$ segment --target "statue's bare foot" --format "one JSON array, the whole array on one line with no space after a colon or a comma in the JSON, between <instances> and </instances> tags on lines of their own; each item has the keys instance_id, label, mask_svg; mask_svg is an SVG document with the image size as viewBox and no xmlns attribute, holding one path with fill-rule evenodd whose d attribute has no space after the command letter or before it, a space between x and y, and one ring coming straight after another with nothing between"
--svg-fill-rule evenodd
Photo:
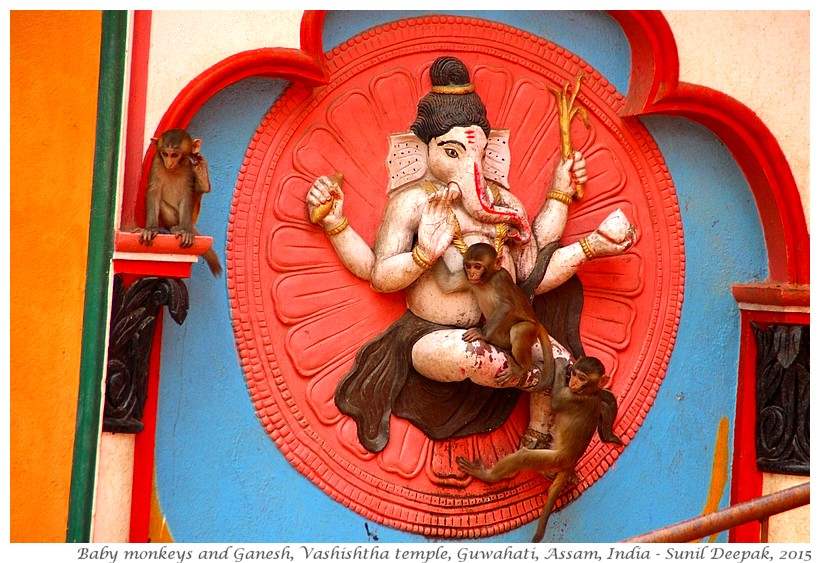
<instances>
[{"instance_id":1,"label":"statue's bare foot","mask_svg":"<svg viewBox=\"0 0 820 563\"><path fill-rule=\"evenodd\" d=\"M528 428L521 437L519 444L519 448L534 449L549 449L551 441L551 435L540 432L532 428Z\"/></svg>"}]
</instances>

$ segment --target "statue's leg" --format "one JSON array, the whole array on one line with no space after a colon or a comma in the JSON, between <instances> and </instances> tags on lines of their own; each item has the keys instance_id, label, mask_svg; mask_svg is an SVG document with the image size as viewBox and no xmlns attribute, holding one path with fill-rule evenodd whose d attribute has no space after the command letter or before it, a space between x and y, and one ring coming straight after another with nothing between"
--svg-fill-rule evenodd
<instances>
[{"instance_id":1,"label":"statue's leg","mask_svg":"<svg viewBox=\"0 0 820 563\"><path fill-rule=\"evenodd\" d=\"M480 385L491 387L499 387L494 378L509 365L508 355L502 350L483 341L466 342L462 339L465 329L445 329L424 336L414 345L412 353L413 366L421 375L437 381L452 382L470 379Z\"/></svg>"},{"instance_id":2,"label":"statue's leg","mask_svg":"<svg viewBox=\"0 0 820 563\"><path fill-rule=\"evenodd\" d=\"M413 346L412 357L413 366L421 375L437 381L452 382L470 379L477 384L489 387L501 387L494 378L510 364L507 353L499 348L482 341L466 342L462 340L464 329L443 329L424 336ZM562 346L553 341L553 352L556 358L561 357L569 358L569 354ZM540 346L536 344L533 350L533 361L539 363L543 361L543 355ZM525 378L527 387L531 387L540 369L531 377Z\"/></svg>"},{"instance_id":3,"label":"statue's leg","mask_svg":"<svg viewBox=\"0 0 820 563\"><path fill-rule=\"evenodd\" d=\"M532 392L529 397L529 412L530 414L528 427L521 439L520 446L530 449L544 449L549 447L551 439L549 433L553 420L550 405L551 397L548 392Z\"/></svg>"}]
</instances>

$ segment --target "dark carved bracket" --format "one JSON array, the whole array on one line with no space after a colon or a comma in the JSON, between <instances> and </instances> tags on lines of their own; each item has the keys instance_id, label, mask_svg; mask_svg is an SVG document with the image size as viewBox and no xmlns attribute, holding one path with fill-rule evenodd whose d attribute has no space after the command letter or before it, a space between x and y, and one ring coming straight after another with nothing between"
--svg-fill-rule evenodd
<instances>
[{"instance_id":1,"label":"dark carved bracket","mask_svg":"<svg viewBox=\"0 0 820 563\"><path fill-rule=\"evenodd\" d=\"M171 318L178 324L182 324L187 316L188 306L188 296L187 287L180 279L151 277L141 278L125 290L121 276L116 275L114 281L112 311L111 315L103 425L103 430L108 432L137 433L143 430L142 416L147 394L149 362L156 326L156 320L163 306L167 306Z\"/></svg>"},{"instance_id":2,"label":"dark carved bracket","mask_svg":"<svg viewBox=\"0 0 820 563\"><path fill-rule=\"evenodd\" d=\"M810 379L809 326L773 325L763 329L752 323L758 346L756 375L757 419L756 446L758 470L769 472L809 476L810 462L809 433Z\"/></svg>"}]
</instances>

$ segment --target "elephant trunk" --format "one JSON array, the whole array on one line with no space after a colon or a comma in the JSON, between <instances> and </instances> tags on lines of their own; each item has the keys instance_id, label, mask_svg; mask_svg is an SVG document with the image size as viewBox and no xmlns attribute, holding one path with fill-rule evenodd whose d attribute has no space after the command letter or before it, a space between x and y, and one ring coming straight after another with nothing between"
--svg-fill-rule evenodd
<instances>
[{"instance_id":1,"label":"elephant trunk","mask_svg":"<svg viewBox=\"0 0 820 563\"><path fill-rule=\"evenodd\" d=\"M477 162L474 162L474 181L477 198L483 212L476 213L477 218L490 223L509 223L517 229L518 234L510 237L517 239L524 244L529 241L532 235L531 227L526 217L521 213L511 208L496 205L488 199L487 188L483 174Z\"/></svg>"}]
</instances>

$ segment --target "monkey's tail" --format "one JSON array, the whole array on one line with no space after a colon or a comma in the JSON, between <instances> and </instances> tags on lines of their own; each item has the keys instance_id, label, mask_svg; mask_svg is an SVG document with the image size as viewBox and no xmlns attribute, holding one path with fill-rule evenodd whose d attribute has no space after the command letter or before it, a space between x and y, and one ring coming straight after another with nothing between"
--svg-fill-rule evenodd
<instances>
[{"instance_id":1,"label":"monkey's tail","mask_svg":"<svg viewBox=\"0 0 820 563\"><path fill-rule=\"evenodd\" d=\"M537 323L538 331L538 339L541 346L544 358L544 363L541 381L553 381L555 370L555 360L553 352L552 345L549 335L545 327L539 323Z\"/></svg>"},{"instance_id":2,"label":"monkey's tail","mask_svg":"<svg viewBox=\"0 0 820 563\"><path fill-rule=\"evenodd\" d=\"M208 265L214 277L219 277L222 272L222 268L218 258L214 250L209 248L202 256Z\"/></svg>"},{"instance_id":3,"label":"monkey's tail","mask_svg":"<svg viewBox=\"0 0 820 563\"><path fill-rule=\"evenodd\" d=\"M546 502L539 518L538 523L532 542L537 543L542 542L548 521L558 496L565 487L571 480L574 474L574 469L560 471L556 476L548 489Z\"/></svg>"}]
</instances>

